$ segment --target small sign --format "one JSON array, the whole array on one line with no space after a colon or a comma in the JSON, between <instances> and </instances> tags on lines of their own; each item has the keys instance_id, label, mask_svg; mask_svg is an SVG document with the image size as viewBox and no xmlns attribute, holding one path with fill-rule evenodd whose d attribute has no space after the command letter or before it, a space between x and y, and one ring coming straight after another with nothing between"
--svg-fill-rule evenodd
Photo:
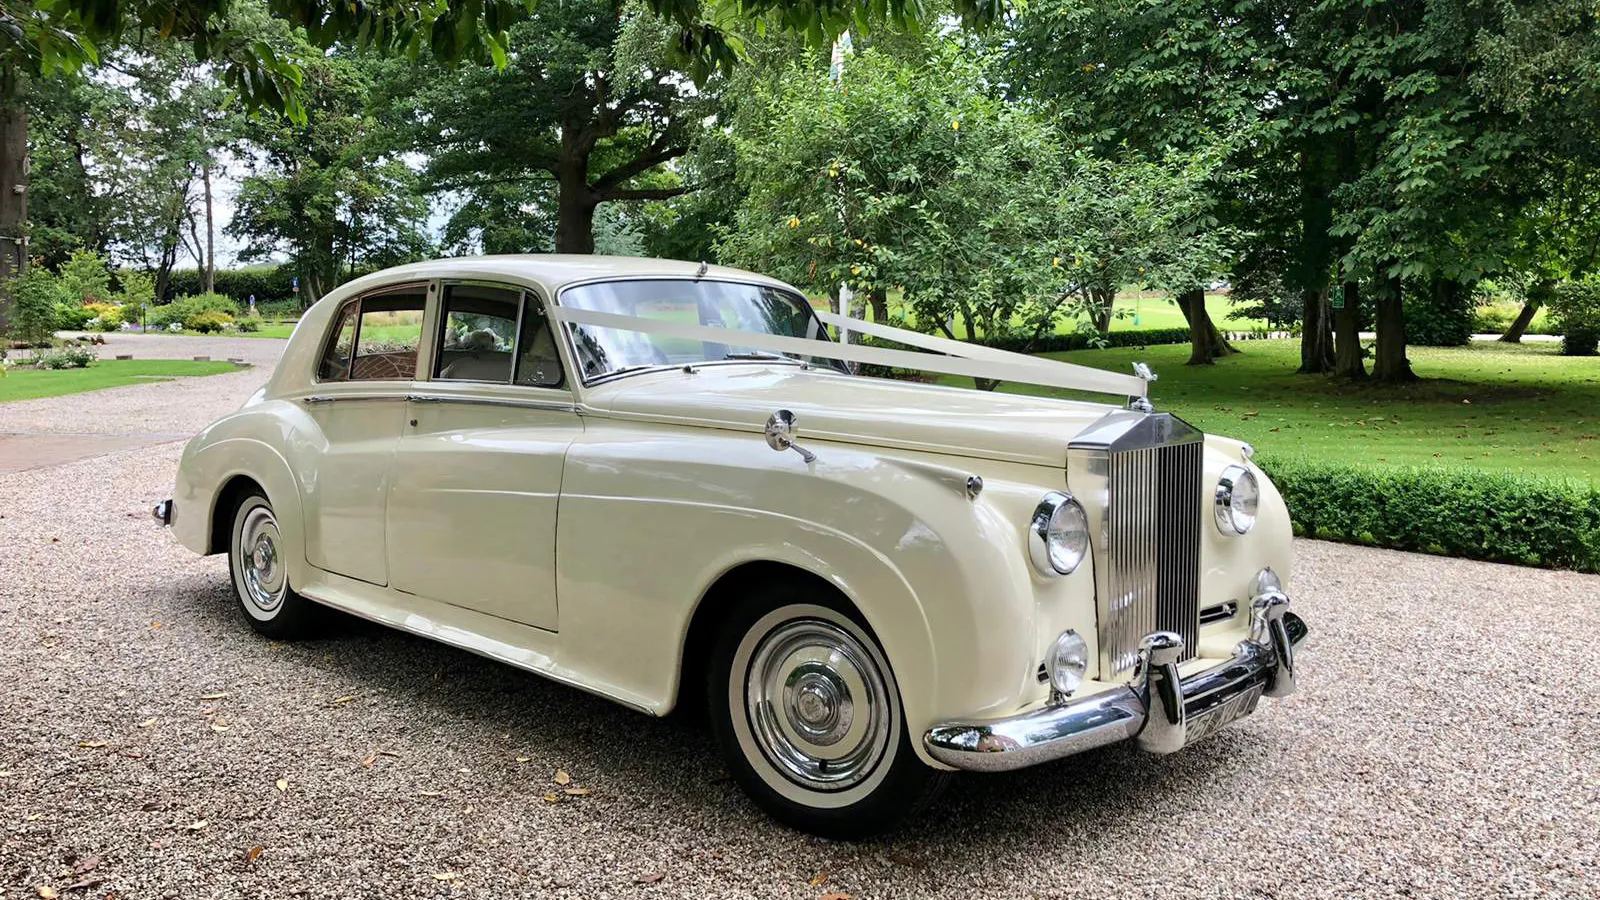
<instances>
[{"instance_id":1,"label":"small sign","mask_svg":"<svg viewBox=\"0 0 1600 900\"><path fill-rule=\"evenodd\" d=\"M299 289L299 280L298 276L292 276L292 291L298 295Z\"/></svg>"}]
</instances>

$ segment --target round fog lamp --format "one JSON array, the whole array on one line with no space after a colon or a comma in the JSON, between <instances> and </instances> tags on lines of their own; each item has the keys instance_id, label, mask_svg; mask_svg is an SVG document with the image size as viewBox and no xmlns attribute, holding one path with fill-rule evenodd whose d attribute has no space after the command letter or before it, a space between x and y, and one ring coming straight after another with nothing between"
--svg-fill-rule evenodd
<instances>
[{"instance_id":1,"label":"round fog lamp","mask_svg":"<svg viewBox=\"0 0 1600 900\"><path fill-rule=\"evenodd\" d=\"M1215 516L1218 527L1224 534L1245 534L1252 528L1256 519L1260 493L1259 485L1254 475L1243 466L1231 465L1222 470L1215 492Z\"/></svg>"},{"instance_id":2,"label":"round fog lamp","mask_svg":"<svg viewBox=\"0 0 1600 900\"><path fill-rule=\"evenodd\" d=\"M1053 689L1061 695L1070 695L1081 683L1088 667L1088 649L1085 640L1074 630L1069 629L1061 634L1052 644L1047 659L1047 668Z\"/></svg>"}]
</instances>

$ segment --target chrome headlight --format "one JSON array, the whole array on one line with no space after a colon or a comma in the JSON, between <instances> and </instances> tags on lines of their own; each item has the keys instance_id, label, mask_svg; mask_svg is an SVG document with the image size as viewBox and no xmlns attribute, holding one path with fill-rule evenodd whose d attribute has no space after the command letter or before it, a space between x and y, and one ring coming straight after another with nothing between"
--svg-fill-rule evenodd
<instances>
[{"instance_id":1,"label":"chrome headlight","mask_svg":"<svg viewBox=\"0 0 1600 900\"><path fill-rule=\"evenodd\" d=\"M1063 696L1070 695L1081 683L1088 667L1088 649L1085 640L1074 630L1069 629L1061 634L1051 646L1045 663L1054 690Z\"/></svg>"},{"instance_id":2,"label":"chrome headlight","mask_svg":"<svg viewBox=\"0 0 1600 900\"><path fill-rule=\"evenodd\" d=\"M1089 541L1087 517L1081 506L1068 494L1050 491L1039 503L1030 521L1028 537L1030 558L1035 568L1042 574L1049 576L1070 574L1081 563L1088 549Z\"/></svg>"},{"instance_id":3,"label":"chrome headlight","mask_svg":"<svg viewBox=\"0 0 1600 900\"><path fill-rule=\"evenodd\" d=\"M1258 481L1248 469L1237 465L1230 465L1223 470L1215 491L1215 517L1219 530L1228 535L1247 533L1255 524L1260 494Z\"/></svg>"}]
</instances>

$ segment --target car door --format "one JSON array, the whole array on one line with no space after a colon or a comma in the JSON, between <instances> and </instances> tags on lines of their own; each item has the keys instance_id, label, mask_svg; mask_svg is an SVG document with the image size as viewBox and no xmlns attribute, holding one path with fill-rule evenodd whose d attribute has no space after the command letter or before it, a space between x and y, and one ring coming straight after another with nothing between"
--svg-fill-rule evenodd
<instances>
[{"instance_id":1,"label":"car door","mask_svg":"<svg viewBox=\"0 0 1600 900\"><path fill-rule=\"evenodd\" d=\"M583 428L562 368L553 329L539 295L505 284L445 283L435 318L431 372L414 386L406 405L406 424L397 448L387 514L387 544L392 586L398 590L546 630L556 630L555 555L556 511L567 448Z\"/></svg>"},{"instance_id":2,"label":"car door","mask_svg":"<svg viewBox=\"0 0 1600 900\"><path fill-rule=\"evenodd\" d=\"M321 569L379 585L388 584L385 538L385 507L390 485L392 457L404 422L406 401L417 367L428 288L425 283L384 288L349 301L339 310L318 365L314 389L299 399L312 424L296 435L309 452L302 457L310 462L297 473L301 485L307 562Z\"/></svg>"}]
</instances>

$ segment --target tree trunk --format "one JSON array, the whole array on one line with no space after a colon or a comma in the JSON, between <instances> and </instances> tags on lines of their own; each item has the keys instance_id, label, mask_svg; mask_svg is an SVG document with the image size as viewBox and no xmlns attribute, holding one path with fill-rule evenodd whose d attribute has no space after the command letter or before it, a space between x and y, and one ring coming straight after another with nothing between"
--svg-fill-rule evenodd
<instances>
[{"instance_id":1,"label":"tree trunk","mask_svg":"<svg viewBox=\"0 0 1600 900\"><path fill-rule=\"evenodd\" d=\"M1190 328L1192 349L1188 365L1209 365L1218 357L1240 352L1229 344L1213 323L1206 308L1204 288L1197 287L1177 294L1176 301Z\"/></svg>"},{"instance_id":2,"label":"tree trunk","mask_svg":"<svg viewBox=\"0 0 1600 900\"><path fill-rule=\"evenodd\" d=\"M1548 279L1542 279L1529 287L1526 301L1513 323L1498 340L1507 343L1519 343L1537 312L1553 292L1555 283Z\"/></svg>"},{"instance_id":3,"label":"tree trunk","mask_svg":"<svg viewBox=\"0 0 1600 900\"><path fill-rule=\"evenodd\" d=\"M1090 288L1090 295L1092 303L1092 322L1097 332L1102 335L1108 334L1113 315L1116 290L1115 286L1098 286Z\"/></svg>"},{"instance_id":4,"label":"tree trunk","mask_svg":"<svg viewBox=\"0 0 1600 900\"><path fill-rule=\"evenodd\" d=\"M206 231L204 284L206 293L215 293L215 269L214 236L215 230L212 183L209 152L202 165L202 169Z\"/></svg>"},{"instance_id":5,"label":"tree trunk","mask_svg":"<svg viewBox=\"0 0 1600 900\"><path fill-rule=\"evenodd\" d=\"M0 334L9 326L12 299L3 286L7 280L23 273L27 264L27 251L24 234L27 222L27 114L20 96L19 76L13 65L7 64L0 74Z\"/></svg>"},{"instance_id":6,"label":"tree trunk","mask_svg":"<svg viewBox=\"0 0 1600 900\"><path fill-rule=\"evenodd\" d=\"M1328 296L1329 285L1325 282L1319 290L1306 290L1303 295L1302 337L1300 374L1320 374L1335 371L1335 359L1332 326L1332 312Z\"/></svg>"},{"instance_id":7,"label":"tree trunk","mask_svg":"<svg viewBox=\"0 0 1600 900\"><path fill-rule=\"evenodd\" d=\"M1386 383L1403 383L1417 380L1406 355L1406 338L1402 294L1403 287L1400 278L1387 278L1375 299L1375 312L1376 346L1372 376L1375 381Z\"/></svg>"},{"instance_id":8,"label":"tree trunk","mask_svg":"<svg viewBox=\"0 0 1600 900\"><path fill-rule=\"evenodd\" d=\"M886 289L881 287L874 287L869 292L869 298L873 314L873 321L885 324L889 321L889 314L886 293Z\"/></svg>"},{"instance_id":9,"label":"tree trunk","mask_svg":"<svg viewBox=\"0 0 1600 900\"><path fill-rule=\"evenodd\" d=\"M1331 312L1329 297L1332 248L1329 232L1331 228L1333 208L1331 190L1338 161L1335 146L1323 138L1315 138L1305 143L1300 152L1300 213L1302 233L1293 267L1292 282L1300 288L1303 303L1301 365L1298 371L1302 374L1321 374L1334 370Z\"/></svg>"},{"instance_id":10,"label":"tree trunk","mask_svg":"<svg viewBox=\"0 0 1600 900\"><path fill-rule=\"evenodd\" d=\"M1335 356L1334 372L1337 376L1354 380L1364 380L1367 376L1362 349L1360 345L1359 328L1360 291L1358 282L1347 281L1342 284L1344 306L1334 312Z\"/></svg>"},{"instance_id":11,"label":"tree trunk","mask_svg":"<svg viewBox=\"0 0 1600 900\"><path fill-rule=\"evenodd\" d=\"M557 220L555 247L557 253L594 254L593 218L598 202L588 183L588 154L574 153L562 159L558 179Z\"/></svg>"}]
</instances>

